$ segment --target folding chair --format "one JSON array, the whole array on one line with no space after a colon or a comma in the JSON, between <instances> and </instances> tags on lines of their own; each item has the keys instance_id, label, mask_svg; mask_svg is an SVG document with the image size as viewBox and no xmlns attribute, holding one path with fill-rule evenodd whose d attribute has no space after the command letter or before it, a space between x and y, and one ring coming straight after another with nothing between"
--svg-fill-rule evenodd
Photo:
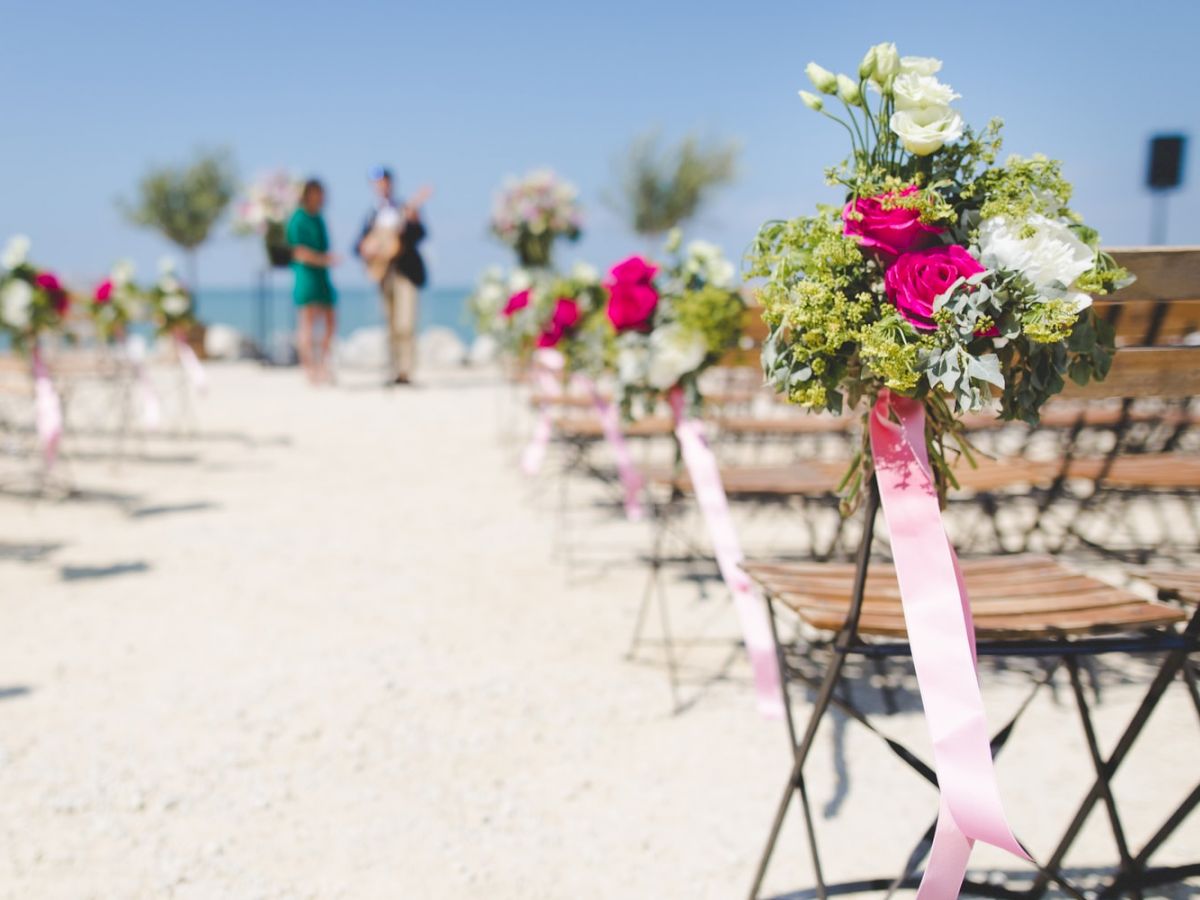
<instances>
[{"instance_id":1,"label":"folding chair","mask_svg":"<svg viewBox=\"0 0 1200 900\"><path fill-rule=\"evenodd\" d=\"M1083 894L1062 871L1063 860L1096 804L1102 803L1120 856L1104 893L1121 893L1200 874L1200 862L1157 868L1149 862L1154 853L1200 801L1200 785L1187 796L1140 852L1131 850L1110 783L1169 685L1182 674L1200 716L1200 700L1190 656L1200 651L1200 605L1192 611L1144 598L1074 571L1049 557L1024 554L963 562L964 575L971 596L979 657L1019 657L1050 661L1049 672L1034 684L1026 702L992 740L993 756L1004 747L1032 697L1060 667L1066 668L1096 779L1051 855L1040 865L1028 891L967 879L962 892L993 897L1041 896L1052 883L1075 897ZM824 715L834 706L883 738L882 734L847 689L846 663L850 658L875 659L903 658L910 654L897 582L889 564L872 562L872 545L880 495L873 479L866 489L862 537L854 566L812 563L748 563L745 569L766 593L784 677L785 701L790 681L801 680L817 691L808 720L801 732L787 705L793 764L754 878L751 897L757 898L790 804L798 797L816 878L816 896L914 886L931 845L933 825L916 844L902 872L890 877L868 877L848 884L828 885L824 879L817 836L807 792L805 766ZM1108 757L1101 752L1079 672L1080 661L1108 653L1159 655L1162 660L1141 704ZM1200 348L1177 345L1121 348L1107 380L1075 394L1086 398L1129 397L1191 398L1200 386ZM1200 264L1200 250L1161 257L1147 253L1141 294L1125 297L1135 321L1144 315L1146 295L1162 285L1178 287ZM795 657L779 639L778 617L785 608L823 637L800 647L806 657L816 645L829 651L831 660L819 676L795 664ZM935 781L933 770L915 753L892 738L883 737L891 751L926 780ZM1157 317L1160 327L1168 318L1168 309Z\"/></svg>"}]
</instances>

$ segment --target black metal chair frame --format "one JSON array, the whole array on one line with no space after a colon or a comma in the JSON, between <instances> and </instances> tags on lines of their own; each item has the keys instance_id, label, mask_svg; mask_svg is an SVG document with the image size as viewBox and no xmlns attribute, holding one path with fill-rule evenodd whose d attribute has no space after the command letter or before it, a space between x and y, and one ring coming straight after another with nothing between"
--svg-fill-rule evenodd
<instances>
[{"instance_id":1,"label":"black metal chair frame","mask_svg":"<svg viewBox=\"0 0 1200 900\"><path fill-rule=\"evenodd\" d=\"M1054 660L1011 719L992 739L993 756L1003 748L1033 697L1065 664L1096 778L1053 852L1044 864L1036 864L1037 874L1028 890L1016 890L1003 885L966 879L960 893L1000 898L1041 897L1052 883L1070 895L1081 899L1085 894L1063 874L1063 861L1097 802L1103 802L1120 857L1116 872L1098 896L1111 897L1126 892L1140 898L1140 889L1200 874L1200 862L1172 867L1152 867L1149 859L1200 802L1200 783L1181 803L1139 852L1131 851L1110 784L1170 683L1181 673L1200 717L1200 691L1188 656L1200 650L1200 609L1198 605L1184 629L1153 629L1141 634L1069 639L980 641L976 650L981 657L1021 657ZM804 773L805 765L824 715L834 706L881 738L894 753L922 777L936 785L934 770L910 749L879 731L844 688L844 666L851 656L880 660L908 657L912 653L907 642L866 642L858 635L879 501L878 488L872 479L865 502L863 535L857 556L851 602L843 628L827 643L833 657L822 677L809 676L791 664L778 632L776 598L766 596L779 655L789 737L794 761L753 880L750 897L757 898L793 798L799 796L816 882L815 895L822 900L829 895L877 890L893 891L917 885L935 828L931 823L910 855L899 876L872 878L834 885L825 882ZM1142 701L1111 753L1105 758L1099 747L1079 670L1081 659L1109 653L1163 653L1163 660ZM816 690L809 720L798 738L788 690L789 681L798 679Z\"/></svg>"}]
</instances>

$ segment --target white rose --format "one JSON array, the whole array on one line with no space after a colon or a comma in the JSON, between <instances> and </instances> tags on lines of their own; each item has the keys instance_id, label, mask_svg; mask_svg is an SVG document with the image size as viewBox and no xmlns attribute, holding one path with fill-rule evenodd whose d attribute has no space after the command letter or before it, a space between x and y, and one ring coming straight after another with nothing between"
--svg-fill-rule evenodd
<instances>
[{"instance_id":1,"label":"white rose","mask_svg":"<svg viewBox=\"0 0 1200 900\"><path fill-rule=\"evenodd\" d=\"M177 317L186 313L190 305L187 297L181 294L170 294L162 299L162 309L169 315L173 317Z\"/></svg>"},{"instance_id":2,"label":"white rose","mask_svg":"<svg viewBox=\"0 0 1200 900\"><path fill-rule=\"evenodd\" d=\"M1050 297L1066 296L1081 310L1091 304L1091 296L1072 288L1077 279L1095 265L1095 252L1064 223L1035 214L1026 223L1013 223L1001 216L985 220L980 227L980 261L989 268L1019 272L1041 293ZM1020 235L1028 227L1034 228L1034 233L1027 238Z\"/></svg>"},{"instance_id":3,"label":"white rose","mask_svg":"<svg viewBox=\"0 0 1200 900\"><path fill-rule=\"evenodd\" d=\"M0 290L0 321L14 329L22 329L28 326L30 322L30 314L33 298L33 291L30 285L21 279L13 279Z\"/></svg>"},{"instance_id":4,"label":"white rose","mask_svg":"<svg viewBox=\"0 0 1200 900\"><path fill-rule=\"evenodd\" d=\"M689 333L675 322L653 331L649 339L651 354L647 380L650 385L659 390L666 390L677 384L682 377L698 368L707 356L708 350L702 334Z\"/></svg>"},{"instance_id":5,"label":"white rose","mask_svg":"<svg viewBox=\"0 0 1200 900\"><path fill-rule=\"evenodd\" d=\"M948 107L932 106L920 109L897 110L891 118L890 125L893 132L899 136L905 148L910 152L919 156L926 156L938 150L945 144L962 137L964 126L962 118L956 111Z\"/></svg>"},{"instance_id":6,"label":"white rose","mask_svg":"<svg viewBox=\"0 0 1200 900\"><path fill-rule=\"evenodd\" d=\"M9 239L0 257L0 266L7 270L12 270L26 262L31 245L30 239L24 235L15 235Z\"/></svg>"},{"instance_id":7,"label":"white rose","mask_svg":"<svg viewBox=\"0 0 1200 900\"><path fill-rule=\"evenodd\" d=\"M946 107L954 100L960 97L950 86L942 83L935 76L912 73L900 74L894 81L893 86L897 109L921 109L929 107Z\"/></svg>"},{"instance_id":8,"label":"white rose","mask_svg":"<svg viewBox=\"0 0 1200 900\"><path fill-rule=\"evenodd\" d=\"M943 64L941 60L931 57L904 56L900 60L900 74L933 75L940 71Z\"/></svg>"}]
</instances>

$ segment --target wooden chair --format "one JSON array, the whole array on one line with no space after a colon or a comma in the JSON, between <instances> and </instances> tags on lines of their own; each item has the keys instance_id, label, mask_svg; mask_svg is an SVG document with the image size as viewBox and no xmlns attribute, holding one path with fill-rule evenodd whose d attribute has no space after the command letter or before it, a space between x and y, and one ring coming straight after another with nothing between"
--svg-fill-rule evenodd
<instances>
[{"instance_id":1,"label":"wooden chair","mask_svg":"<svg viewBox=\"0 0 1200 900\"><path fill-rule=\"evenodd\" d=\"M1150 857L1200 801L1200 786L1188 795L1140 851L1131 850L1110 784L1167 687L1182 673L1200 715L1200 694L1189 658L1200 650L1200 605L1193 609L1146 599L1083 574L1053 558L1026 554L963 562L963 570L971 597L980 656L1052 660L1050 671L1031 688L1030 699L1059 667L1067 671L1096 779L1051 855L1040 865L1028 891L968 880L961 890L987 896L1041 896L1052 882L1076 897L1082 893L1063 873L1062 862L1096 804L1102 802L1120 856L1104 895L1117 894L1200 874L1200 862L1174 867L1153 867ZM848 692L846 666L848 659L881 660L906 657L910 653L894 570L886 560L872 561L873 534L880 500L873 479L867 490L862 533L855 565L773 562L747 564L746 569L766 593L779 649L794 762L754 879L751 896L756 898L792 800L799 798L817 881L816 895L912 886L929 849L934 826L926 831L897 877L864 879L849 885L831 886L824 882L815 827L805 786L805 767L819 724L832 706L874 731L869 717ZM1119 398L1127 411L1132 397L1189 398L1200 388L1200 347L1160 343L1188 327L1189 317L1174 314L1153 295L1191 283L1200 250L1145 254L1151 274L1140 292L1111 301L1154 345L1146 346L1124 338L1107 381L1071 393L1084 398ZM1081 661L1108 653L1161 655L1162 661L1138 709L1108 757L1101 753L1079 671ZM788 683L799 680L815 690L815 698L802 733L793 721ZM821 637L791 648L779 641L779 617L786 611ZM891 750L926 780L934 781L932 769L913 751L888 738ZM1151 574L1152 581L1195 598L1196 576ZM992 740L993 754L1003 748L1029 700ZM831 660L823 672L812 672L814 647L828 651ZM1114 454L1100 463L1106 478L1129 458ZM1135 471L1144 480L1173 478L1150 466Z\"/></svg>"}]
</instances>

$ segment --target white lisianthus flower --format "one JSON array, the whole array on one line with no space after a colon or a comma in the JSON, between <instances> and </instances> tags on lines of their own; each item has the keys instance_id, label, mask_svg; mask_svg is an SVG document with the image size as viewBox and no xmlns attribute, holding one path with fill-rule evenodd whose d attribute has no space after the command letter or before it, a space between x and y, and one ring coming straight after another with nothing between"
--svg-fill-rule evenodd
<instances>
[{"instance_id":1,"label":"white lisianthus flower","mask_svg":"<svg viewBox=\"0 0 1200 900\"><path fill-rule=\"evenodd\" d=\"M832 94L837 91L837 79L835 74L814 62L810 62L806 65L805 72L812 83L821 93Z\"/></svg>"},{"instance_id":2,"label":"white lisianthus flower","mask_svg":"<svg viewBox=\"0 0 1200 900\"><path fill-rule=\"evenodd\" d=\"M820 112L823 108L824 102L819 96L815 95L808 91L800 90L799 95L805 105L812 110Z\"/></svg>"},{"instance_id":3,"label":"white lisianthus flower","mask_svg":"<svg viewBox=\"0 0 1200 900\"><path fill-rule=\"evenodd\" d=\"M684 274L698 276L706 283L718 287L727 287L732 284L735 273L734 265L725 258L720 248L713 243L701 240L696 240L689 243L684 268Z\"/></svg>"},{"instance_id":4,"label":"white lisianthus flower","mask_svg":"<svg viewBox=\"0 0 1200 900\"><path fill-rule=\"evenodd\" d=\"M893 80L900 71L900 58L894 42L883 42L872 47L868 54L872 64L869 76L871 80L884 91L890 89ZM864 58L863 65L867 64L867 58Z\"/></svg>"},{"instance_id":5,"label":"white lisianthus flower","mask_svg":"<svg viewBox=\"0 0 1200 900\"><path fill-rule=\"evenodd\" d=\"M28 283L20 279L12 279L0 292L0 322L12 328L20 330L26 328L30 323L30 317L33 298L33 290Z\"/></svg>"},{"instance_id":6,"label":"white lisianthus flower","mask_svg":"<svg viewBox=\"0 0 1200 900\"><path fill-rule=\"evenodd\" d=\"M893 86L897 110L920 109L931 107L945 107L961 96L948 85L941 83L935 76L912 73L905 73L896 77Z\"/></svg>"},{"instance_id":7,"label":"white lisianthus flower","mask_svg":"<svg viewBox=\"0 0 1200 900\"><path fill-rule=\"evenodd\" d=\"M173 293L163 298L162 303L163 310L169 315L173 317L177 317L186 313L189 308L189 302L187 297L181 294Z\"/></svg>"},{"instance_id":8,"label":"white lisianthus flower","mask_svg":"<svg viewBox=\"0 0 1200 900\"><path fill-rule=\"evenodd\" d=\"M1002 216L984 220L979 229L981 262L988 268L1019 272L1041 293L1049 298L1066 297L1081 311L1092 303L1089 295L1075 288L1075 281L1095 265L1095 251L1076 236L1065 223L1036 215L1023 223L1014 223ZM1032 236L1022 237L1022 232L1031 229Z\"/></svg>"},{"instance_id":9,"label":"white lisianthus flower","mask_svg":"<svg viewBox=\"0 0 1200 900\"><path fill-rule=\"evenodd\" d=\"M655 389L664 391L676 385L682 377L698 368L707 356L708 350L702 334L688 332L675 322L652 331L649 340L651 353L647 381Z\"/></svg>"},{"instance_id":10,"label":"white lisianthus flower","mask_svg":"<svg viewBox=\"0 0 1200 900\"><path fill-rule=\"evenodd\" d=\"M483 305L485 309L498 309L506 298L501 286L493 282L488 282L481 286L478 293L479 302Z\"/></svg>"},{"instance_id":11,"label":"white lisianthus flower","mask_svg":"<svg viewBox=\"0 0 1200 900\"><path fill-rule=\"evenodd\" d=\"M109 277L116 288L123 288L129 285L132 281L135 271L133 263L130 260L124 259L119 261L114 265Z\"/></svg>"},{"instance_id":12,"label":"white lisianthus flower","mask_svg":"<svg viewBox=\"0 0 1200 900\"><path fill-rule=\"evenodd\" d=\"M944 106L932 106L919 109L897 110L891 117L890 126L893 132L899 136L904 147L910 152L919 156L926 156L938 150L947 143L954 141L962 136L964 129L963 119L955 110Z\"/></svg>"},{"instance_id":13,"label":"white lisianthus flower","mask_svg":"<svg viewBox=\"0 0 1200 900\"><path fill-rule=\"evenodd\" d=\"M13 270L27 261L31 243L27 236L18 234L10 238L0 256L0 266L7 270Z\"/></svg>"},{"instance_id":14,"label":"white lisianthus flower","mask_svg":"<svg viewBox=\"0 0 1200 900\"><path fill-rule=\"evenodd\" d=\"M936 58L930 57L905 56L900 59L900 74L933 75L940 71L943 65L942 61Z\"/></svg>"},{"instance_id":15,"label":"white lisianthus flower","mask_svg":"<svg viewBox=\"0 0 1200 900\"><path fill-rule=\"evenodd\" d=\"M848 76L843 74L836 75L837 83L837 94L842 101L851 106L857 106L862 105L862 96L859 83L855 81Z\"/></svg>"}]
</instances>

